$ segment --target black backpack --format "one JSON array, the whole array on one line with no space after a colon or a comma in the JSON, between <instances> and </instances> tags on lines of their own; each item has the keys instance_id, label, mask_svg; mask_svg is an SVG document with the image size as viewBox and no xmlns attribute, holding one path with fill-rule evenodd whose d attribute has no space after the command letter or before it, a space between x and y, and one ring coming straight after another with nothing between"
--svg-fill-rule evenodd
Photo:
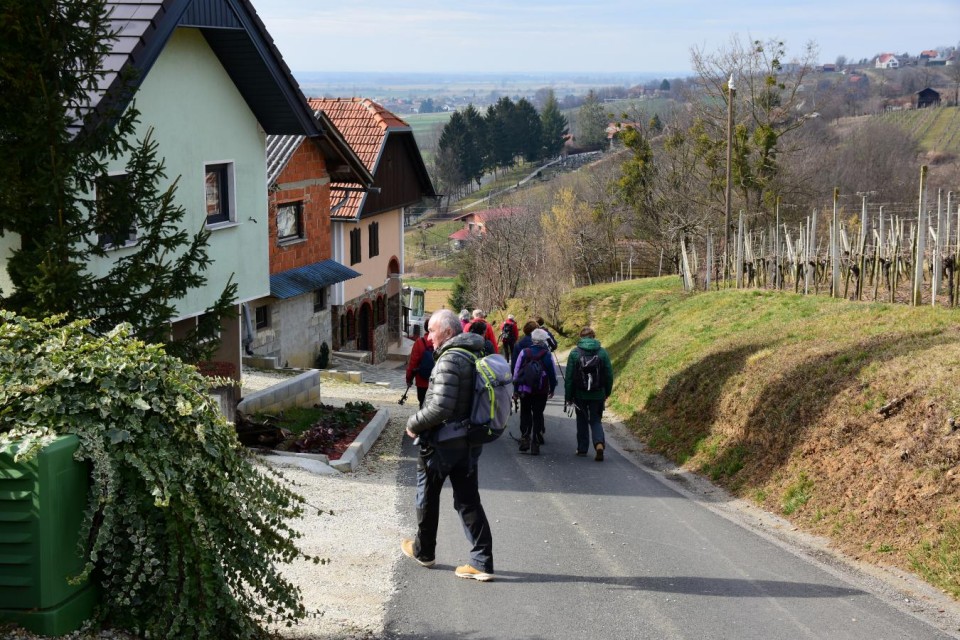
<instances>
[{"instance_id":1,"label":"black backpack","mask_svg":"<svg viewBox=\"0 0 960 640\"><path fill-rule=\"evenodd\" d=\"M527 389L522 393L528 393L534 395L547 395L549 392L549 383L542 359L550 352L545 350L540 352L535 356L531 356L531 350L528 348L522 351L523 363L514 382L515 389L520 391L521 387Z\"/></svg>"},{"instance_id":2,"label":"black backpack","mask_svg":"<svg viewBox=\"0 0 960 640\"><path fill-rule=\"evenodd\" d=\"M427 344L425 339L421 338L419 339L424 340L424 348L416 372L419 376L425 379L429 379L430 376L435 363L434 348L428 344Z\"/></svg>"},{"instance_id":3,"label":"black backpack","mask_svg":"<svg viewBox=\"0 0 960 640\"><path fill-rule=\"evenodd\" d=\"M578 389L584 391L594 391L604 388L604 368L598 351L584 351L578 350L578 358L576 362L574 377L574 386Z\"/></svg>"}]
</instances>

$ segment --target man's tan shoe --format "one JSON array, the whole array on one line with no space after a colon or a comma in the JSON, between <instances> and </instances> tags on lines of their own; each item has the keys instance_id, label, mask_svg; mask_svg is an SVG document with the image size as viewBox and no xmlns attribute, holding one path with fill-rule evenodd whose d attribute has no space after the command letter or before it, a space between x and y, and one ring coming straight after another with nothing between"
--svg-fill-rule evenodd
<instances>
[{"instance_id":1,"label":"man's tan shoe","mask_svg":"<svg viewBox=\"0 0 960 640\"><path fill-rule=\"evenodd\" d=\"M434 559L425 560L418 557L414 554L414 540L410 539L404 539L401 543L401 549L404 554L414 560L423 567L432 567L435 563Z\"/></svg>"},{"instance_id":2,"label":"man's tan shoe","mask_svg":"<svg viewBox=\"0 0 960 640\"><path fill-rule=\"evenodd\" d=\"M596 453L595 458L596 461L603 461L604 457L604 447L605 449L604 443L597 443L595 446Z\"/></svg>"},{"instance_id":3,"label":"man's tan shoe","mask_svg":"<svg viewBox=\"0 0 960 640\"><path fill-rule=\"evenodd\" d=\"M493 574L481 571L468 564L456 568L455 575L458 577L477 580L482 582L491 581L495 578Z\"/></svg>"}]
</instances>

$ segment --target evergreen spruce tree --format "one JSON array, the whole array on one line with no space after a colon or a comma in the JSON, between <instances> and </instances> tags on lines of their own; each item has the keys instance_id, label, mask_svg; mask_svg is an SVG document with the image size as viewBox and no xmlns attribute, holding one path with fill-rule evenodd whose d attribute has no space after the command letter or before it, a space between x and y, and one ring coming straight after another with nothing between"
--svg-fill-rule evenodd
<instances>
[{"instance_id":1,"label":"evergreen spruce tree","mask_svg":"<svg viewBox=\"0 0 960 640\"><path fill-rule=\"evenodd\" d=\"M466 155L468 160L466 168L466 177L476 182L478 189L481 185L481 181L484 174L489 167L490 161L490 152L485 120L478 110L471 103L463 112L464 121L470 134L471 146Z\"/></svg>"},{"instance_id":2,"label":"evergreen spruce tree","mask_svg":"<svg viewBox=\"0 0 960 640\"><path fill-rule=\"evenodd\" d=\"M91 99L104 77L103 64L114 40L104 0L9 0L0 7L0 184L0 232L13 247L5 268L14 288L2 292L2 308L38 318L57 314L92 319L92 329L102 332L127 321L143 340L169 343L169 352L194 361L208 356L223 317L232 312L236 285L230 283L190 335L172 343L168 324L175 317L177 300L205 282L203 271L210 266L204 230L190 236L180 224L186 212L173 201L177 181L167 186L157 144L148 133L142 141L134 139L140 113L117 93L108 97L118 108L93 114ZM114 258L104 274L95 274L88 267L91 258ZM110 175L108 167L126 157L126 175ZM131 247L113 251L131 240L133 231L135 239Z\"/></svg>"},{"instance_id":3,"label":"evergreen spruce tree","mask_svg":"<svg viewBox=\"0 0 960 640\"><path fill-rule=\"evenodd\" d=\"M532 104L525 98L521 98L516 104L514 115L518 135L517 139L518 153L528 162L536 161L541 157L542 125L540 115Z\"/></svg>"},{"instance_id":4,"label":"evergreen spruce tree","mask_svg":"<svg viewBox=\"0 0 960 640\"><path fill-rule=\"evenodd\" d=\"M549 89L541 114L542 157L551 158L560 154L564 145L564 138L568 133L568 122L561 112L553 90Z\"/></svg>"},{"instance_id":5,"label":"evergreen spruce tree","mask_svg":"<svg viewBox=\"0 0 960 640\"><path fill-rule=\"evenodd\" d=\"M469 162L468 157L471 145L471 134L467 127L463 114L455 111L442 129L437 148L437 162L438 178L448 191L452 190L459 191L465 183L471 179L467 172Z\"/></svg>"}]
</instances>

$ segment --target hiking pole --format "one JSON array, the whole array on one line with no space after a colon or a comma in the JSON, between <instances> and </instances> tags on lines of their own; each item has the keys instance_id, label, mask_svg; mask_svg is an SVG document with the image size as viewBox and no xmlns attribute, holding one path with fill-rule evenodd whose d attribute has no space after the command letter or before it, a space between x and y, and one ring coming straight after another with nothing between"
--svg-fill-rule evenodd
<instances>
[{"instance_id":1,"label":"hiking pole","mask_svg":"<svg viewBox=\"0 0 960 640\"><path fill-rule=\"evenodd\" d=\"M560 365L558 357L557 357L555 352L551 352L555 361L556 361L558 370L559 370L561 379L565 382L565 379L563 371L563 367Z\"/></svg>"},{"instance_id":2,"label":"hiking pole","mask_svg":"<svg viewBox=\"0 0 960 640\"><path fill-rule=\"evenodd\" d=\"M398 401L398 405L402 406L405 402L407 398L408 392L412 385L412 384L413 383L409 384L401 397Z\"/></svg>"}]
</instances>

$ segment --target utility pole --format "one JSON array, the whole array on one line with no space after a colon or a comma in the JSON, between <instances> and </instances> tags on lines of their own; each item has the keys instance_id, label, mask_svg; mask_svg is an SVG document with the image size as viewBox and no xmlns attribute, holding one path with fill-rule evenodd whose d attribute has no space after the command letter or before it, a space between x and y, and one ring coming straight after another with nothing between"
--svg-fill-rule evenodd
<instances>
[{"instance_id":1,"label":"utility pole","mask_svg":"<svg viewBox=\"0 0 960 640\"><path fill-rule=\"evenodd\" d=\"M730 251L729 251L731 227L731 186L732 164L733 107L735 92L733 73L731 73L728 82L727 144L726 154L725 207L724 238L724 276L725 286L729 275L728 268Z\"/></svg>"}]
</instances>

